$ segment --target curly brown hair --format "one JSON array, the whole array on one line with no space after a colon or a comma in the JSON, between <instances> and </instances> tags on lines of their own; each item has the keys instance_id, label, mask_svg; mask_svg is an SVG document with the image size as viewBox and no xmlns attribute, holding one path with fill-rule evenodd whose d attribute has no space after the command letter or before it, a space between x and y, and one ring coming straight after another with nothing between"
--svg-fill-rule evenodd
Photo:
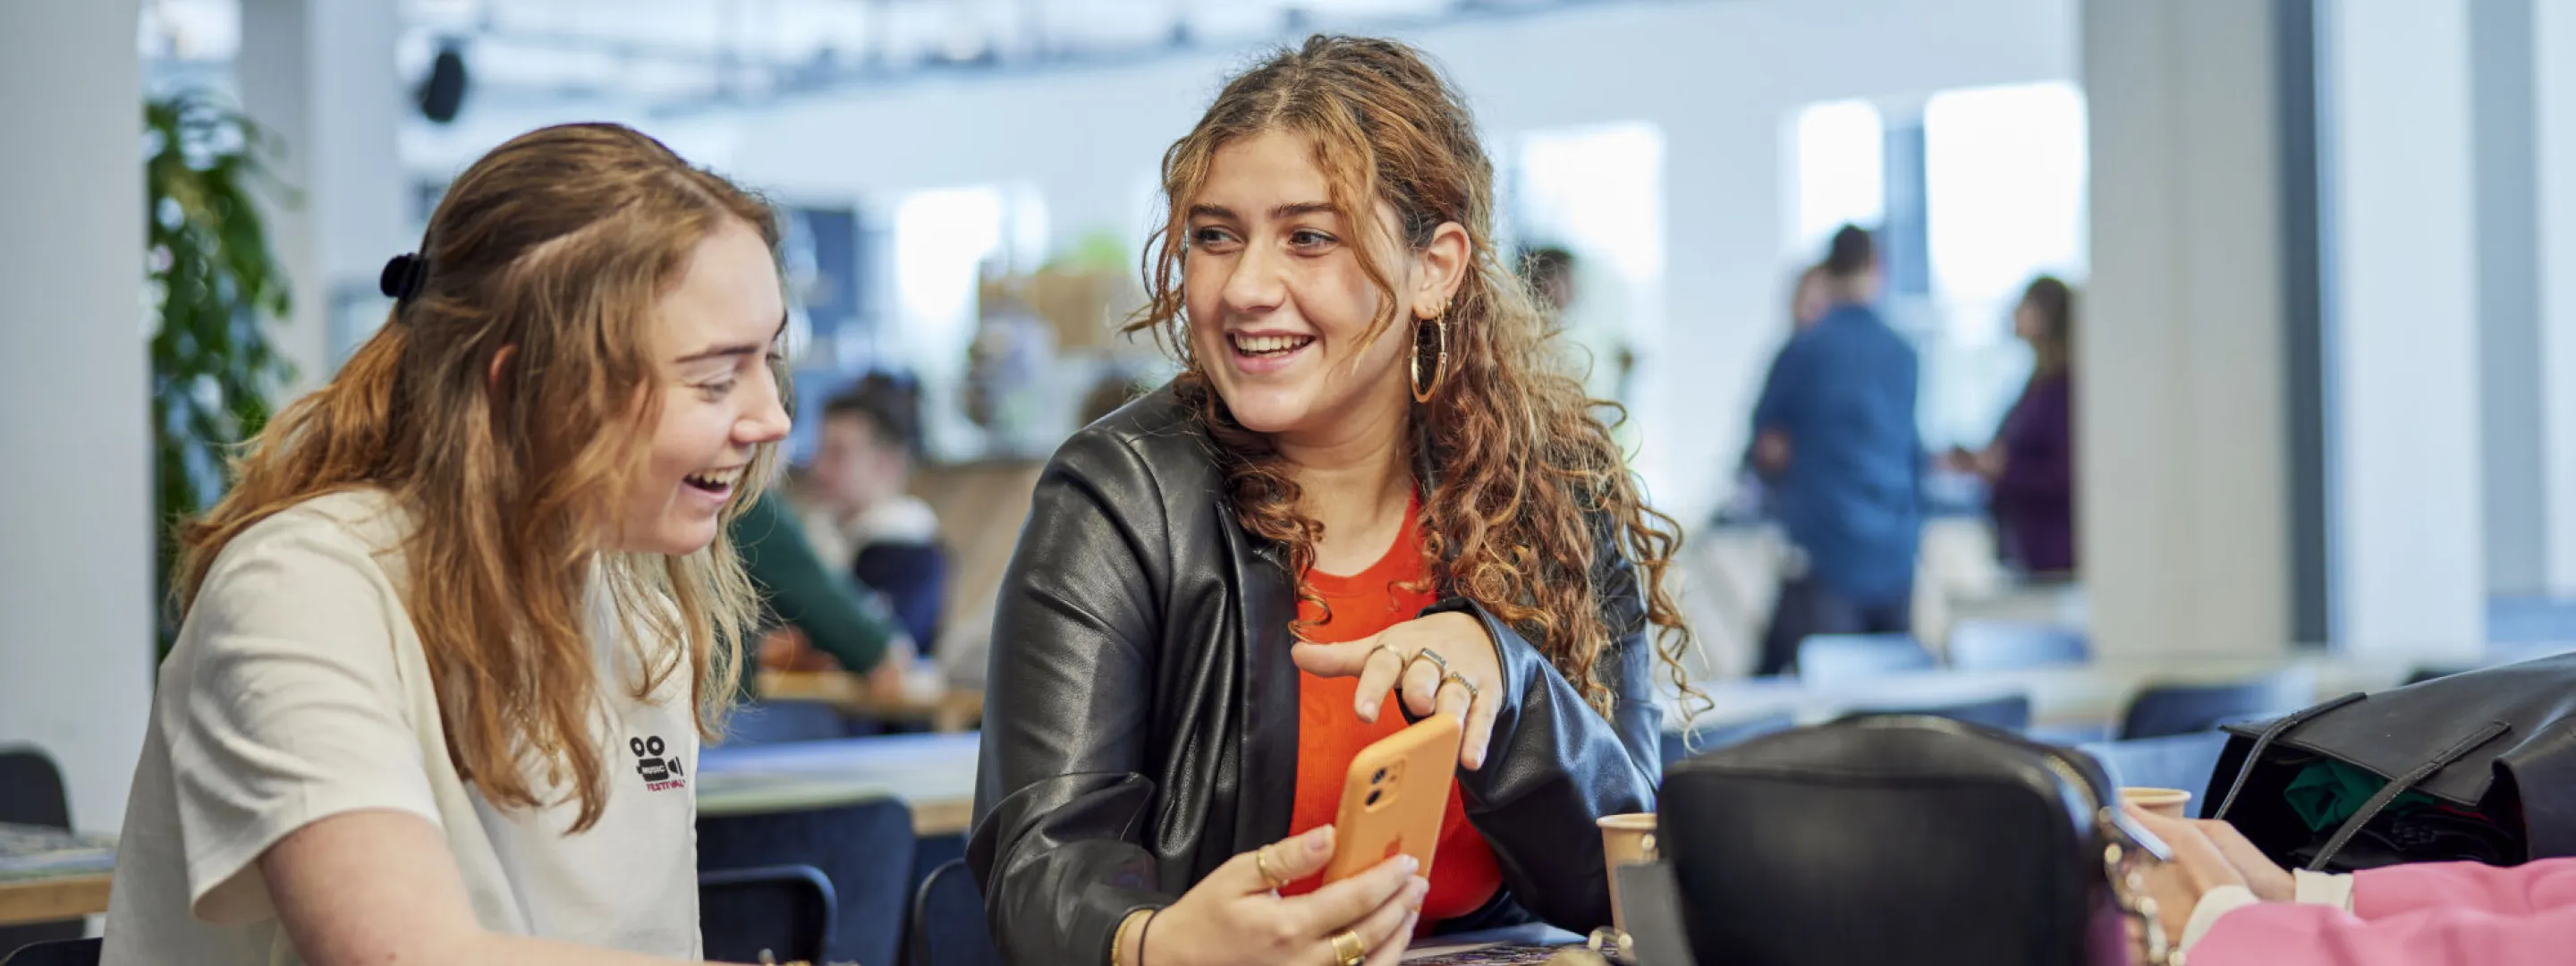
<instances>
[{"instance_id":1,"label":"curly brown hair","mask_svg":"<svg viewBox=\"0 0 2576 966\"><path fill-rule=\"evenodd\" d=\"M1525 283L1498 256L1492 238L1493 172L1463 98L1417 51L1391 40L1316 35L1294 50L1283 49L1228 82L1194 129L1166 152L1161 169L1167 217L1148 244L1143 266L1149 302L1125 327L1128 332L1151 331L1185 368L1174 388L1203 418L1241 525L1284 548L1301 600L1322 603L1307 581L1323 525L1300 511L1300 487L1271 441L1236 422L1188 346L1181 274L1187 251L1187 212L1220 147L1264 132L1285 131L1308 138L1338 214L1349 224L1377 224L1375 202L1391 205L1407 248L1420 251L1444 223L1462 226L1472 249L1471 265L1446 314L1448 370L1431 401L1413 406L1412 461L1424 495L1416 541L1432 575L1524 633L1599 712L1609 713L1613 692L1596 671L1614 638L1643 628L1609 626L1612 615L1635 615L1637 608L1602 599L1600 539L1641 566L1643 619L1655 629L1656 650L1678 691L1692 694L1680 658L1691 638L1664 580L1682 540L1674 520L1646 505L1596 407L1619 408L1587 397ZM1400 308L1392 282L1367 245L1351 249L1381 296L1370 340L1397 322ZM1415 323L1415 352L1432 344L1434 326Z\"/></svg>"}]
</instances>

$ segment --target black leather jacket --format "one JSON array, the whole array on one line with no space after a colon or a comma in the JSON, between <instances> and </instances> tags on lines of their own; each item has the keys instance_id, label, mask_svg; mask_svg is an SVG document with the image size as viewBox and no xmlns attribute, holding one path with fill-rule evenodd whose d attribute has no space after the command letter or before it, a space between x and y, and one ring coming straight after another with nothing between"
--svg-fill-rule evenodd
<instances>
[{"instance_id":1,"label":"black leather jacket","mask_svg":"<svg viewBox=\"0 0 2576 966\"><path fill-rule=\"evenodd\" d=\"M1073 436L1045 468L1001 593L994 627L973 834L968 851L1000 950L1014 963L1107 962L1114 928L1131 910L1167 905L1230 857L1286 837L1291 819L1298 749L1299 675L1288 654L1295 593L1276 552L1235 523L1199 421L1166 387ZM1457 771L1467 815L1496 855L1505 887L1488 913L1517 906L1556 926L1584 933L1611 920L1597 817L1653 809L1660 758L1659 712L1650 694L1652 663L1633 566L1606 545L1593 577L1622 636L1603 664L1617 696L1615 724L1588 708L1577 690L1519 633L1467 601L1446 600L1436 608L1474 612L1500 646L1504 697L1485 768Z\"/></svg>"}]
</instances>

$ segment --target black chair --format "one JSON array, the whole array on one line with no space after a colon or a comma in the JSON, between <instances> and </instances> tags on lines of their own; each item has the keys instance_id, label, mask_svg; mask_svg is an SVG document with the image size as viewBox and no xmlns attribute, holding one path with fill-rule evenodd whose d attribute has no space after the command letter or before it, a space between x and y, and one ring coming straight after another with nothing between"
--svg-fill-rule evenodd
<instances>
[{"instance_id":1,"label":"black chair","mask_svg":"<svg viewBox=\"0 0 2576 966\"><path fill-rule=\"evenodd\" d=\"M1792 712L1781 711L1725 723L1699 726L1686 733L1667 731L1661 735L1663 766L1667 768L1693 754L1702 753L1794 727L1797 720Z\"/></svg>"},{"instance_id":2,"label":"black chair","mask_svg":"<svg viewBox=\"0 0 2576 966\"><path fill-rule=\"evenodd\" d=\"M908 961L913 966L1005 966L992 937L983 898L963 859L946 862L929 873L915 895L911 909Z\"/></svg>"},{"instance_id":3,"label":"black chair","mask_svg":"<svg viewBox=\"0 0 2576 966\"><path fill-rule=\"evenodd\" d=\"M915 838L911 811L902 801L889 798L812 809L719 816L701 814L697 823L700 873L782 866L812 866L832 885L835 914L826 953L811 962L898 963L911 882ZM702 927L709 950L718 948L719 934L734 931L736 920L712 905L702 908ZM741 920L743 931L770 928L758 917ZM752 942L773 933L749 933ZM728 934L722 941L731 946L739 942Z\"/></svg>"},{"instance_id":4,"label":"black chair","mask_svg":"<svg viewBox=\"0 0 2576 966\"><path fill-rule=\"evenodd\" d=\"M2204 801L2227 737L2224 732L2210 731L2132 740L2084 743L2075 747L2100 762L2117 785L2181 789L2191 792Z\"/></svg>"},{"instance_id":5,"label":"black chair","mask_svg":"<svg viewBox=\"0 0 2576 966\"><path fill-rule=\"evenodd\" d=\"M837 739L845 737L845 726L837 707L822 702L789 700L757 700L737 706L727 718L723 743L735 745L770 744L798 741Z\"/></svg>"},{"instance_id":6,"label":"black chair","mask_svg":"<svg viewBox=\"0 0 2576 966\"><path fill-rule=\"evenodd\" d=\"M1952 627L1947 646L1949 667L1956 670L2006 670L2089 663L2090 653L2086 637L2080 630L2048 624L1987 620L1962 620Z\"/></svg>"},{"instance_id":7,"label":"black chair","mask_svg":"<svg viewBox=\"0 0 2576 966\"><path fill-rule=\"evenodd\" d=\"M1966 722L2016 732L2028 730L2032 718L2031 701L2026 694L2015 693L1991 698L1941 705L1907 708L1870 709L1852 713L1844 717L1857 717L1875 715L1922 715Z\"/></svg>"},{"instance_id":8,"label":"black chair","mask_svg":"<svg viewBox=\"0 0 2576 966\"><path fill-rule=\"evenodd\" d=\"M1908 634L1823 634L1808 636L1800 642L1798 654L1798 677L1809 684L1832 684L1902 673L1936 669L1937 661L1917 640Z\"/></svg>"},{"instance_id":9,"label":"black chair","mask_svg":"<svg viewBox=\"0 0 2576 966\"><path fill-rule=\"evenodd\" d=\"M2225 722L2292 712L2314 701L2314 678L2293 668L2242 682L2205 685L2159 685L2145 689L2130 703L2118 736L2122 741L2210 731Z\"/></svg>"},{"instance_id":10,"label":"black chair","mask_svg":"<svg viewBox=\"0 0 2576 966\"><path fill-rule=\"evenodd\" d=\"M746 963L776 961L824 961L835 933L837 897L830 881L818 868L796 865L700 872L699 883L704 956L713 961Z\"/></svg>"},{"instance_id":11,"label":"black chair","mask_svg":"<svg viewBox=\"0 0 2576 966\"><path fill-rule=\"evenodd\" d=\"M103 939L85 938L42 942L21 947L0 961L0 966L98 966L102 959Z\"/></svg>"},{"instance_id":12,"label":"black chair","mask_svg":"<svg viewBox=\"0 0 2576 966\"><path fill-rule=\"evenodd\" d=\"M34 748L24 747L0 750L0 822L67 830L71 828L67 795L59 769L48 755ZM0 927L0 950L9 950L34 944L75 940L84 934L84 922L76 919Z\"/></svg>"}]
</instances>

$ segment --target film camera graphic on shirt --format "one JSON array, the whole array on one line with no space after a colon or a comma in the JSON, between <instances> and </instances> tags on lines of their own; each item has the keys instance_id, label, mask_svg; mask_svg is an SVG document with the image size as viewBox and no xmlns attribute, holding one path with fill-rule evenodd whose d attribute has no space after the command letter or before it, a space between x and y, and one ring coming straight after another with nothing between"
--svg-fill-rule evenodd
<instances>
[{"instance_id":1,"label":"film camera graphic on shirt","mask_svg":"<svg viewBox=\"0 0 2576 966\"><path fill-rule=\"evenodd\" d=\"M683 764L678 754L665 757L666 745L660 736L630 738L629 749L639 758L637 770L651 791L685 787Z\"/></svg>"}]
</instances>

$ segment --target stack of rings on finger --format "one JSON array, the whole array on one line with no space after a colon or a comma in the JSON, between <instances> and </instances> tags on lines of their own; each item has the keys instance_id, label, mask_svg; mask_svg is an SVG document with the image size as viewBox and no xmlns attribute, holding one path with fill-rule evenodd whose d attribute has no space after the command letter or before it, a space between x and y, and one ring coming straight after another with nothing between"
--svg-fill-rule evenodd
<instances>
[{"instance_id":1,"label":"stack of rings on finger","mask_svg":"<svg viewBox=\"0 0 2576 966\"><path fill-rule=\"evenodd\" d=\"M1330 938L1335 956L1341 966L1363 966L1368 952L1365 942L1352 931L1346 929L1334 933Z\"/></svg>"}]
</instances>

